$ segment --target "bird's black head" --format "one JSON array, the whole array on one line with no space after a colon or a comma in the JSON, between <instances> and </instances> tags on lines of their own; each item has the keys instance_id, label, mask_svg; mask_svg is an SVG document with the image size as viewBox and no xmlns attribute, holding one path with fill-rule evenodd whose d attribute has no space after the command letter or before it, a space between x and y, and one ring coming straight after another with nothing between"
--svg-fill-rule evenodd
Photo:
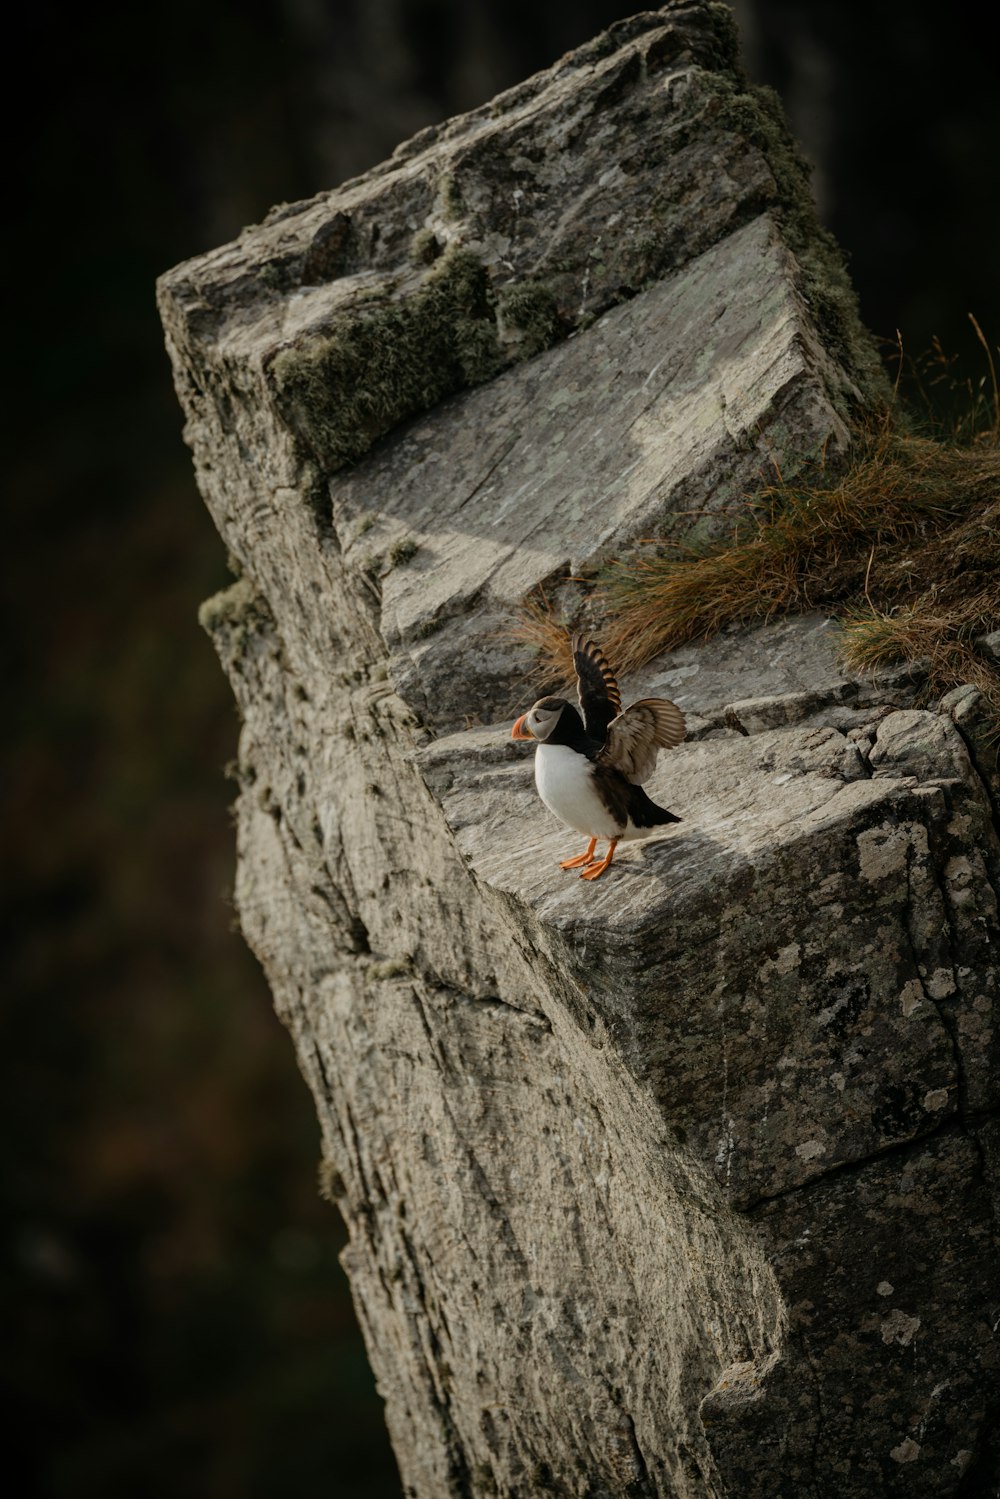
<instances>
[{"instance_id":1,"label":"bird's black head","mask_svg":"<svg viewBox=\"0 0 1000 1499\"><path fill-rule=\"evenodd\" d=\"M581 717L575 706L563 698L552 696L546 696L539 700L517 720L512 731L512 738L531 739L541 743L569 745L573 747L581 746L586 737Z\"/></svg>"}]
</instances>

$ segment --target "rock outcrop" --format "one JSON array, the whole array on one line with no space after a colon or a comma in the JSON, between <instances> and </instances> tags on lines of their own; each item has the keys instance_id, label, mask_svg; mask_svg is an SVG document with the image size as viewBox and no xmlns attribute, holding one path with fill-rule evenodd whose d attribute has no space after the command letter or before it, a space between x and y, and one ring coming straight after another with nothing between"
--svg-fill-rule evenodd
<instances>
[{"instance_id":1,"label":"rock outcrop","mask_svg":"<svg viewBox=\"0 0 1000 1499\"><path fill-rule=\"evenodd\" d=\"M241 577L203 610L241 709L238 906L317 1101L328 1186L351 1230L346 1265L408 1495L655 1496L973 1495L988 1490L997 1375L995 901L1000 863L990 795L960 727L975 707L961 694L948 713L915 708L908 683L859 684L837 669L827 621L805 618L673 652L625 689L666 692L686 709L692 731L649 788L684 818L589 886L555 867L571 848L534 796L530 765L507 735L530 661L504 630L514 606L540 584L563 595L636 537L712 535L762 475L847 446L852 421L881 391L839 258L810 210L805 176L772 102L741 80L728 10L682 3L635 17L479 112L422 134L376 171L310 203L283 207L231 245L164 276L159 299L201 488Z\"/></svg>"}]
</instances>

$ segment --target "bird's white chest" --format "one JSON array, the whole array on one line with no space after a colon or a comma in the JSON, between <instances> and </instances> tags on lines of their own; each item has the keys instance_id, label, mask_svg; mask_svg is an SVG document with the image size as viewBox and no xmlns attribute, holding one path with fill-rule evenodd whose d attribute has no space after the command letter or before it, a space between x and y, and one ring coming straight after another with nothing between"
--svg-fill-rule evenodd
<instances>
[{"instance_id":1,"label":"bird's white chest","mask_svg":"<svg viewBox=\"0 0 1000 1499\"><path fill-rule=\"evenodd\" d=\"M535 778L538 794L548 809L566 825L590 837L611 839L620 836L622 829L600 796L594 781L591 763L585 756L563 745L547 745L542 743L535 750Z\"/></svg>"}]
</instances>

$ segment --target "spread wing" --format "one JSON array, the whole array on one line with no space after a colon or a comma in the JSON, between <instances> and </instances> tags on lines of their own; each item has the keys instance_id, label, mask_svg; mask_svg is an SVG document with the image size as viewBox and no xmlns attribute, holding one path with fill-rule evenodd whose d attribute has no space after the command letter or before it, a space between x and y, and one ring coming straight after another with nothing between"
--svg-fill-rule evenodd
<instances>
[{"instance_id":1,"label":"spread wing","mask_svg":"<svg viewBox=\"0 0 1000 1499\"><path fill-rule=\"evenodd\" d=\"M607 742L597 759L615 767L633 784L642 784L653 773L659 748L673 748L684 738L685 726L683 713L672 701L661 699L644 699L635 703L611 721L607 731Z\"/></svg>"},{"instance_id":2,"label":"spread wing","mask_svg":"<svg viewBox=\"0 0 1000 1499\"><path fill-rule=\"evenodd\" d=\"M610 723L621 711L621 697L615 677L599 646L577 633L572 638L571 645L578 682L578 693L586 730L590 737L600 742L604 741Z\"/></svg>"}]
</instances>

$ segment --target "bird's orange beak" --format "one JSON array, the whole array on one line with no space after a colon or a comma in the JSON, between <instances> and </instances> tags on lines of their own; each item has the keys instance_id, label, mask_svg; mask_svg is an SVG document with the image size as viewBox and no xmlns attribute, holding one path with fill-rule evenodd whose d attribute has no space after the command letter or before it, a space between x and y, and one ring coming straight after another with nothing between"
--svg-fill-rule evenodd
<instances>
[{"instance_id":1,"label":"bird's orange beak","mask_svg":"<svg viewBox=\"0 0 1000 1499\"><path fill-rule=\"evenodd\" d=\"M511 738L517 740L524 740L528 741L532 740L533 736L525 724L526 713L520 716L514 724L511 733Z\"/></svg>"}]
</instances>

